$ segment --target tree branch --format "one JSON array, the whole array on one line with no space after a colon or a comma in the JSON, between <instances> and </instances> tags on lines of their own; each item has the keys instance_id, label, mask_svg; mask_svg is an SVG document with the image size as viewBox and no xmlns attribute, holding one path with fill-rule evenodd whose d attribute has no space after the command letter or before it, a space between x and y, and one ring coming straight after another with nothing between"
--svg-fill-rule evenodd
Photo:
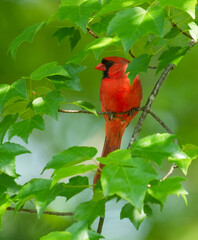
<instances>
[{"instance_id":1,"label":"tree branch","mask_svg":"<svg viewBox=\"0 0 198 240\"><path fill-rule=\"evenodd\" d=\"M151 106L161 87L164 81L167 77L171 70L172 71L174 69L175 65L171 63L171 64L168 65L161 75L159 79L153 89L148 99L143 111L135 128L129 143L127 149L131 148L132 143L136 140L138 135L141 130L143 123L148 113L151 108Z\"/></svg>"},{"instance_id":2,"label":"tree branch","mask_svg":"<svg viewBox=\"0 0 198 240\"><path fill-rule=\"evenodd\" d=\"M53 215L58 216L72 216L75 214L72 212L56 212L48 211L44 211L43 214ZM21 209L17 210L20 212L24 212L33 213L33 214L37 213L37 211L32 209ZM12 211L15 211L15 208L11 207L7 207L6 211L7 210Z\"/></svg>"},{"instance_id":3,"label":"tree branch","mask_svg":"<svg viewBox=\"0 0 198 240\"><path fill-rule=\"evenodd\" d=\"M137 108L133 108L128 111L124 112L117 113L115 112L101 112L97 111L95 112L99 115L109 115L110 120L111 119L116 116L114 115L128 114L132 115L137 111L144 111L146 105L143 107ZM171 134L174 134L172 130L155 114L151 109L148 109L147 112L150 113L153 118L161 124L164 129ZM89 114L93 114L92 112L85 110L70 110L58 109L58 112L67 113L78 113Z\"/></svg>"},{"instance_id":4,"label":"tree branch","mask_svg":"<svg viewBox=\"0 0 198 240\"><path fill-rule=\"evenodd\" d=\"M152 117L156 119L167 131L168 133L173 134L175 133L160 119L150 108L148 111L148 113L150 113Z\"/></svg>"},{"instance_id":5,"label":"tree branch","mask_svg":"<svg viewBox=\"0 0 198 240\"><path fill-rule=\"evenodd\" d=\"M159 181L163 181L167 179L173 172L175 168L178 168L178 166L174 164L173 164L170 169L169 172Z\"/></svg>"},{"instance_id":6,"label":"tree branch","mask_svg":"<svg viewBox=\"0 0 198 240\"><path fill-rule=\"evenodd\" d=\"M87 31L95 38L99 38L99 36L94 33L89 27L87 27Z\"/></svg>"},{"instance_id":7,"label":"tree branch","mask_svg":"<svg viewBox=\"0 0 198 240\"><path fill-rule=\"evenodd\" d=\"M115 115L128 114L132 114L136 112L137 111L141 111L144 109L142 108L133 108L125 112L115 113L117 112L101 112L97 111L95 112L99 115ZM85 110L68 110L58 109L58 112L67 113L82 113L89 114L93 114L92 112Z\"/></svg>"},{"instance_id":8,"label":"tree branch","mask_svg":"<svg viewBox=\"0 0 198 240\"><path fill-rule=\"evenodd\" d=\"M102 228L104 223L104 218L102 217L100 217L98 225L97 232L98 233L100 234L102 232Z\"/></svg>"},{"instance_id":9,"label":"tree branch","mask_svg":"<svg viewBox=\"0 0 198 240\"><path fill-rule=\"evenodd\" d=\"M190 35L185 32L180 28L179 28L177 24L173 22L171 22L171 24L173 27L178 29L181 33L187 37L192 40L193 39Z\"/></svg>"}]
</instances>

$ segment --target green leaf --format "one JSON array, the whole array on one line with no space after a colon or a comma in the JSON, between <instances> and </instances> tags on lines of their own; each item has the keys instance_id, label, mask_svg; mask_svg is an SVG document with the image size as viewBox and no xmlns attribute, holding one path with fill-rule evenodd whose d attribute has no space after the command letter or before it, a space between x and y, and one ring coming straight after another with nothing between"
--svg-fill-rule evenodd
<instances>
[{"instance_id":1,"label":"green leaf","mask_svg":"<svg viewBox=\"0 0 198 240\"><path fill-rule=\"evenodd\" d=\"M10 176L3 173L1 173L0 176L0 194L1 196L4 192L11 193L16 193L19 189L19 188L16 182L15 183L15 178Z\"/></svg>"},{"instance_id":2,"label":"green leaf","mask_svg":"<svg viewBox=\"0 0 198 240\"><path fill-rule=\"evenodd\" d=\"M151 7L147 10L144 9L140 7L136 7L123 10L119 11L114 18L113 18L108 27L107 32L108 35L113 34L118 34L121 40L123 45L126 52L128 52L128 51L138 38L145 34L152 33L163 36L164 17L164 13L162 8L157 6L153 6L155 7Z\"/></svg>"},{"instance_id":3,"label":"green leaf","mask_svg":"<svg viewBox=\"0 0 198 240\"><path fill-rule=\"evenodd\" d=\"M58 65L57 62L52 62L44 64L37 69L33 72L31 73L30 78L32 80L40 80L47 77L54 76L62 76L68 78L70 78L70 76L66 69L62 66Z\"/></svg>"},{"instance_id":4,"label":"green leaf","mask_svg":"<svg viewBox=\"0 0 198 240\"><path fill-rule=\"evenodd\" d=\"M123 150L116 150L110 153L109 153L107 157L98 157L97 160L103 164L106 165L115 165L133 167L135 162L131 161L131 154L130 150L126 149Z\"/></svg>"},{"instance_id":5,"label":"green leaf","mask_svg":"<svg viewBox=\"0 0 198 240\"><path fill-rule=\"evenodd\" d=\"M100 4L98 0L80 1L82 0L62 0L62 2L58 11L58 15L60 20L62 21L66 19L68 19L73 23L77 24L85 33L86 31L86 27L88 24L89 19L92 15L93 12L99 10L100 8Z\"/></svg>"},{"instance_id":6,"label":"green leaf","mask_svg":"<svg viewBox=\"0 0 198 240\"><path fill-rule=\"evenodd\" d=\"M105 237L103 237L103 236L92 230L88 230L89 240L98 240Z\"/></svg>"},{"instance_id":7,"label":"green leaf","mask_svg":"<svg viewBox=\"0 0 198 240\"><path fill-rule=\"evenodd\" d=\"M56 91L51 91L53 92L49 92L45 97L39 97L33 100L32 104L33 108L37 115L39 113L44 113L51 116L57 120L58 118L58 111L60 104L60 103L64 101L64 99L60 94L60 93Z\"/></svg>"},{"instance_id":8,"label":"green leaf","mask_svg":"<svg viewBox=\"0 0 198 240\"><path fill-rule=\"evenodd\" d=\"M92 31L96 34L101 35L101 34L106 32L110 21L111 21L114 16L114 14L110 14L112 15L103 16L102 18L99 18L99 20L91 25L90 27Z\"/></svg>"},{"instance_id":9,"label":"green leaf","mask_svg":"<svg viewBox=\"0 0 198 240\"><path fill-rule=\"evenodd\" d=\"M43 118L39 115L35 115L35 116L29 119L17 122L12 125L9 130L8 135L9 141L13 136L17 136L24 140L27 144L28 142L29 135L33 132L31 131L36 128L36 129L43 130L45 129L45 126Z\"/></svg>"},{"instance_id":10,"label":"green leaf","mask_svg":"<svg viewBox=\"0 0 198 240\"><path fill-rule=\"evenodd\" d=\"M185 194L188 194L186 190L182 187L181 182L187 179L180 177L171 177L173 178L168 178L163 181L159 181L157 184L151 185L152 186L148 189L148 193L152 196L158 200L162 203L162 206L165 203L168 196L168 195L175 194L178 196L182 195L181 196L183 197L185 202L187 203Z\"/></svg>"},{"instance_id":11,"label":"green leaf","mask_svg":"<svg viewBox=\"0 0 198 240\"><path fill-rule=\"evenodd\" d=\"M71 103L76 105L80 107L81 107L81 108L91 112L96 116L98 117L97 110L96 112L96 107L91 103L84 101L80 100L82 101L78 101Z\"/></svg>"},{"instance_id":12,"label":"green leaf","mask_svg":"<svg viewBox=\"0 0 198 240\"><path fill-rule=\"evenodd\" d=\"M78 76L79 72L83 71L86 67L85 66L81 66L77 64L69 63L65 65L64 64L64 69L69 73L70 77L70 78L65 77L63 76L59 76L57 75L48 77L50 80L56 87L58 89L63 88L61 87L77 91L81 91L82 89L80 82L80 80Z\"/></svg>"},{"instance_id":13,"label":"green leaf","mask_svg":"<svg viewBox=\"0 0 198 240\"><path fill-rule=\"evenodd\" d=\"M7 115L7 116L3 118L3 119L0 123L0 144L2 144L4 137L7 131L11 125L12 124L16 121L17 117L17 115Z\"/></svg>"},{"instance_id":14,"label":"green leaf","mask_svg":"<svg viewBox=\"0 0 198 240\"><path fill-rule=\"evenodd\" d=\"M108 14L116 11L121 10L125 8L128 8L134 5L137 5L141 3L145 2L145 0L131 0L127 1L119 0L113 0L109 1L105 4L103 6L101 10L96 14L94 19L99 17L102 16L102 18L104 14Z\"/></svg>"},{"instance_id":15,"label":"green leaf","mask_svg":"<svg viewBox=\"0 0 198 240\"><path fill-rule=\"evenodd\" d=\"M75 27L64 27L57 29L57 31L52 35L58 39L58 43L60 44L64 39L64 38L69 37L70 44L72 49L74 48L79 41L81 37L80 32L79 30L74 28Z\"/></svg>"},{"instance_id":16,"label":"green leaf","mask_svg":"<svg viewBox=\"0 0 198 240\"><path fill-rule=\"evenodd\" d=\"M68 229L67 227L67 231L71 232L72 234L72 240L87 240L89 239L88 232L88 225L87 221L77 221L79 222L72 224Z\"/></svg>"},{"instance_id":17,"label":"green leaf","mask_svg":"<svg viewBox=\"0 0 198 240\"><path fill-rule=\"evenodd\" d=\"M2 217L5 212L8 206L9 207L11 203L9 196L10 195L5 194L4 195L0 195L0 231L1 229Z\"/></svg>"},{"instance_id":18,"label":"green leaf","mask_svg":"<svg viewBox=\"0 0 198 240\"><path fill-rule=\"evenodd\" d=\"M63 167L57 170L54 170L53 174L52 185L52 186L58 182L60 180L64 178L80 174L83 174L89 171L91 171L97 168L97 167L98 166L94 165L88 164L90 165L79 165L75 166Z\"/></svg>"},{"instance_id":19,"label":"green leaf","mask_svg":"<svg viewBox=\"0 0 198 240\"><path fill-rule=\"evenodd\" d=\"M88 187L89 187L88 182L88 178L86 177L77 176L70 179L68 184L63 183L55 184L52 188L52 180L44 179L33 179L24 185L20 190L17 196L16 197L17 202L16 207L16 211L28 201L31 199L34 199L37 211L38 217L40 218L43 212L48 205L58 196L66 197L67 199L68 200Z\"/></svg>"},{"instance_id":20,"label":"green leaf","mask_svg":"<svg viewBox=\"0 0 198 240\"><path fill-rule=\"evenodd\" d=\"M72 239L72 234L70 232L62 231L54 231L56 232L51 232L47 235L44 236L39 239L41 240L72 240L73 238Z\"/></svg>"},{"instance_id":21,"label":"green leaf","mask_svg":"<svg viewBox=\"0 0 198 240\"><path fill-rule=\"evenodd\" d=\"M160 55L159 59L159 63L157 71L157 73L161 70L165 68L168 64L172 63L176 65L178 65L178 64L186 53L188 51L189 47L183 47L185 48L179 47L170 47L170 48L166 50Z\"/></svg>"},{"instance_id":22,"label":"green leaf","mask_svg":"<svg viewBox=\"0 0 198 240\"><path fill-rule=\"evenodd\" d=\"M102 51L107 47L113 44L119 43L119 38L115 37L114 38L108 37L101 37L99 38L94 40L89 44L81 51L72 57L69 61L70 62L75 63L79 63L85 59L90 52L93 52L96 58L98 58Z\"/></svg>"},{"instance_id":23,"label":"green leaf","mask_svg":"<svg viewBox=\"0 0 198 240\"><path fill-rule=\"evenodd\" d=\"M147 216L146 215L143 209L142 210L140 213L135 207L128 203L124 205L121 211L120 215L120 219L128 218L133 224L137 230L138 230L141 224Z\"/></svg>"},{"instance_id":24,"label":"green leaf","mask_svg":"<svg viewBox=\"0 0 198 240\"><path fill-rule=\"evenodd\" d=\"M185 175L186 175L189 167L192 161L193 160L197 158L198 158L198 147L194 145L189 144L185 144L187 145L184 145L182 149L184 153L185 153L183 157L181 155L181 158L177 159L173 158L169 158L168 161L174 163L182 170Z\"/></svg>"},{"instance_id":25,"label":"green leaf","mask_svg":"<svg viewBox=\"0 0 198 240\"><path fill-rule=\"evenodd\" d=\"M24 79L20 79L16 81L11 85L5 84L0 84L0 115L4 106L11 98L18 97L27 98L26 89L26 87Z\"/></svg>"},{"instance_id":26,"label":"green leaf","mask_svg":"<svg viewBox=\"0 0 198 240\"><path fill-rule=\"evenodd\" d=\"M197 0L175 0L177 1L169 0L159 0L160 4L163 6L169 6L169 5L176 8L180 9L186 12L193 18L195 18L195 7L197 3Z\"/></svg>"},{"instance_id":27,"label":"green leaf","mask_svg":"<svg viewBox=\"0 0 198 240\"><path fill-rule=\"evenodd\" d=\"M91 159L96 155L97 151L94 147L83 147L75 146L70 148L69 148L53 156L52 160L49 162L47 164L43 170L50 169L50 168L58 170L59 169L63 167L65 167L75 165Z\"/></svg>"},{"instance_id":28,"label":"green leaf","mask_svg":"<svg viewBox=\"0 0 198 240\"><path fill-rule=\"evenodd\" d=\"M176 38L176 37L180 32L180 30L176 27L172 27L174 28L171 28L169 32L163 37L166 39L172 39Z\"/></svg>"},{"instance_id":29,"label":"green leaf","mask_svg":"<svg viewBox=\"0 0 198 240\"><path fill-rule=\"evenodd\" d=\"M148 54L144 54L132 60L129 64L127 68L126 72L129 72L129 76L128 76L130 80L131 84L138 73L139 74L141 72L147 72L148 66L150 62L152 56L146 55Z\"/></svg>"},{"instance_id":30,"label":"green leaf","mask_svg":"<svg viewBox=\"0 0 198 240\"><path fill-rule=\"evenodd\" d=\"M7 142L5 143L0 145L0 171L1 173L5 173L13 177L17 177L15 166L15 157L22 154L29 153L31 152L24 147L18 144Z\"/></svg>"},{"instance_id":31,"label":"green leaf","mask_svg":"<svg viewBox=\"0 0 198 240\"><path fill-rule=\"evenodd\" d=\"M183 146L183 150L187 155L189 158L193 160L193 159L197 159L198 157L198 146L191 144L187 144Z\"/></svg>"},{"instance_id":32,"label":"green leaf","mask_svg":"<svg viewBox=\"0 0 198 240\"><path fill-rule=\"evenodd\" d=\"M194 22L192 22L188 24L190 28L189 33L190 31L190 34L195 41L197 41L198 39L198 25Z\"/></svg>"},{"instance_id":33,"label":"green leaf","mask_svg":"<svg viewBox=\"0 0 198 240\"><path fill-rule=\"evenodd\" d=\"M147 190L147 186L151 180L158 178L158 175L150 163L141 158L129 158L130 154L130 150L119 150L114 152L113 158L111 154L111 158L106 157L108 164L108 160L111 160L110 163L103 168L102 171L101 181L103 190L105 196L111 196L116 194L136 207L140 211L142 211L144 198ZM114 166L112 160L114 158Z\"/></svg>"},{"instance_id":34,"label":"green leaf","mask_svg":"<svg viewBox=\"0 0 198 240\"><path fill-rule=\"evenodd\" d=\"M73 49L77 44L81 38L80 31L77 29L75 29L73 34L69 39L70 44L72 51Z\"/></svg>"},{"instance_id":35,"label":"green leaf","mask_svg":"<svg viewBox=\"0 0 198 240\"><path fill-rule=\"evenodd\" d=\"M29 116L34 116L35 114L32 109L30 104L30 100L26 99L23 99L19 97L13 97L15 98L11 98L5 105L1 116L12 115L14 114L22 119L24 119L23 115L25 115L29 114L28 117L29 118L31 117Z\"/></svg>"},{"instance_id":36,"label":"green leaf","mask_svg":"<svg viewBox=\"0 0 198 240\"><path fill-rule=\"evenodd\" d=\"M74 216L77 220L82 221L86 221L91 225L96 218L99 217L99 216L104 218L105 210L105 200L96 201L92 200L90 201L81 203L77 208L75 211L75 215Z\"/></svg>"},{"instance_id":37,"label":"green leaf","mask_svg":"<svg viewBox=\"0 0 198 240\"><path fill-rule=\"evenodd\" d=\"M12 41L8 49L8 52L11 52L13 58L15 59L16 57L16 53L19 46L25 41L32 42L36 33L45 25L45 22L43 22L30 26L27 28L19 35Z\"/></svg>"},{"instance_id":38,"label":"green leaf","mask_svg":"<svg viewBox=\"0 0 198 240\"><path fill-rule=\"evenodd\" d=\"M53 187L51 187L51 180L45 179L32 179L32 180L25 184L20 190L17 196L16 197L17 202L16 205L16 211L28 201L33 198L34 198L37 212L39 219L45 209L58 195L62 189L62 186L58 184Z\"/></svg>"},{"instance_id":39,"label":"green leaf","mask_svg":"<svg viewBox=\"0 0 198 240\"><path fill-rule=\"evenodd\" d=\"M53 35L54 38L55 36L58 40L59 45L64 39L64 38L69 37L71 37L73 33L75 28L73 27L61 27L63 28L58 28Z\"/></svg>"},{"instance_id":40,"label":"green leaf","mask_svg":"<svg viewBox=\"0 0 198 240\"><path fill-rule=\"evenodd\" d=\"M60 190L59 196L62 196L67 198L67 200L68 200L77 194L81 192L87 188L89 187L89 182L87 177L77 176L69 179L69 183L66 184L60 183L62 187L61 192Z\"/></svg>"},{"instance_id":41,"label":"green leaf","mask_svg":"<svg viewBox=\"0 0 198 240\"><path fill-rule=\"evenodd\" d=\"M187 158L186 154L185 154L173 140L176 138L175 135L173 135L166 133L162 134L156 133L158 134L151 135L144 138L140 139L133 143L132 147L131 145L131 150L132 156L142 157L153 161L158 165L161 166L162 162L164 158L170 158L179 160Z\"/></svg>"},{"instance_id":42,"label":"green leaf","mask_svg":"<svg viewBox=\"0 0 198 240\"><path fill-rule=\"evenodd\" d=\"M162 38L156 35L144 35L138 39L133 45L131 49L131 51L135 56L136 58L144 54L153 55L154 51L153 48L157 40L158 42L158 40Z\"/></svg>"}]
</instances>

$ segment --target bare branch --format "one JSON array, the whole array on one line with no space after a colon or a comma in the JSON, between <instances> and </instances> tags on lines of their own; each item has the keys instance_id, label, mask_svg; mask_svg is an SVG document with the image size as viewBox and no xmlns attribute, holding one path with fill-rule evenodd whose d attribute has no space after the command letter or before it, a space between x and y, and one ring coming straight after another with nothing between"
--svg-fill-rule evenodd
<instances>
[{"instance_id":1,"label":"bare branch","mask_svg":"<svg viewBox=\"0 0 198 240\"><path fill-rule=\"evenodd\" d=\"M166 129L168 133L173 134L175 133L160 119L150 108L148 111L151 115L153 117Z\"/></svg>"},{"instance_id":2,"label":"bare branch","mask_svg":"<svg viewBox=\"0 0 198 240\"><path fill-rule=\"evenodd\" d=\"M148 68L153 69L157 69L157 67L155 66L148 66Z\"/></svg>"},{"instance_id":3,"label":"bare branch","mask_svg":"<svg viewBox=\"0 0 198 240\"><path fill-rule=\"evenodd\" d=\"M99 36L94 33L89 27L87 27L87 31L95 38L99 38Z\"/></svg>"},{"instance_id":4,"label":"bare branch","mask_svg":"<svg viewBox=\"0 0 198 240\"><path fill-rule=\"evenodd\" d=\"M148 113L148 112L151 108L151 106L161 87L164 81L167 77L171 70L172 71L174 69L175 65L171 63L171 64L168 65L161 75L159 79L153 89L148 99L143 111L135 128L129 143L127 148L129 149L134 141L135 141L138 135L141 130L143 123Z\"/></svg>"},{"instance_id":5,"label":"bare branch","mask_svg":"<svg viewBox=\"0 0 198 240\"><path fill-rule=\"evenodd\" d=\"M129 50L129 54L132 58L136 58L131 51L132 50Z\"/></svg>"},{"instance_id":6,"label":"bare branch","mask_svg":"<svg viewBox=\"0 0 198 240\"><path fill-rule=\"evenodd\" d=\"M97 112L99 111L95 112L99 115L109 115L109 119L111 119L117 116L114 115L129 114L131 115L129 116L133 116L136 111L143 111L145 107L146 106L138 108L133 108L128 111L124 112L117 113L113 112ZM151 116L161 124L164 129L166 129L170 134L174 134L162 120L150 109L148 109L147 112L151 114ZM78 113L89 114L93 114L92 112L85 110L70 110L58 109L58 112L67 113Z\"/></svg>"},{"instance_id":7,"label":"bare branch","mask_svg":"<svg viewBox=\"0 0 198 240\"><path fill-rule=\"evenodd\" d=\"M98 225L97 232L98 233L100 234L102 231L103 224L104 222L104 218L102 217L100 217Z\"/></svg>"},{"instance_id":8,"label":"bare branch","mask_svg":"<svg viewBox=\"0 0 198 240\"><path fill-rule=\"evenodd\" d=\"M173 173L175 168L178 168L178 166L173 164L170 169L169 172L159 181L164 181L165 180Z\"/></svg>"},{"instance_id":9,"label":"bare branch","mask_svg":"<svg viewBox=\"0 0 198 240\"><path fill-rule=\"evenodd\" d=\"M137 111L141 111L144 109L142 108L133 108L125 112L115 113L117 112L97 112L99 111L95 112L99 115L109 115L111 119L112 115L130 114L134 114ZM92 112L85 110L68 110L58 109L58 112L67 113L82 113L89 114L93 114Z\"/></svg>"},{"instance_id":10,"label":"bare branch","mask_svg":"<svg viewBox=\"0 0 198 240\"><path fill-rule=\"evenodd\" d=\"M176 28L184 35L190 39L193 39L190 35L185 32L180 28L179 28L177 24L173 22L171 22L171 25L175 28Z\"/></svg>"},{"instance_id":11,"label":"bare branch","mask_svg":"<svg viewBox=\"0 0 198 240\"><path fill-rule=\"evenodd\" d=\"M53 215L58 216L72 216L75 214L72 212L56 212L48 211L44 211L43 214ZM33 214L37 213L37 211L32 209L20 209L17 211L22 212L35 213ZM9 207L8 206L6 210L15 211L15 208Z\"/></svg>"}]
</instances>

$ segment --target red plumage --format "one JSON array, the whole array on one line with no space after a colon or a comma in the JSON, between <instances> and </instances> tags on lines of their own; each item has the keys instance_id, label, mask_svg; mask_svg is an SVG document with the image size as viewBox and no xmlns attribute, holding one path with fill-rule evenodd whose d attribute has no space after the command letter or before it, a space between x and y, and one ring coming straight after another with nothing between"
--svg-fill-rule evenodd
<instances>
[{"instance_id":1,"label":"red plumage","mask_svg":"<svg viewBox=\"0 0 198 240\"><path fill-rule=\"evenodd\" d=\"M128 78L128 73L125 73L126 69L128 65L129 61L123 58L119 57L105 57L102 61L102 63L98 64L95 69L100 70L104 72L104 76L101 83L100 92L101 110L104 112L117 112L115 113L125 112L133 108L139 108L142 97L142 89L140 80L138 76L134 79L132 87ZM137 112L132 116L125 114L115 115L111 121L108 115L104 115L105 121L105 125L106 133L104 145L102 155L102 157L107 156L111 152L115 150L120 148L121 142L122 137L126 127L135 116ZM100 169L104 166L100 163L100 167L95 175L93 183L96 184L100 176Z\"/></svg>"}]
</instances>

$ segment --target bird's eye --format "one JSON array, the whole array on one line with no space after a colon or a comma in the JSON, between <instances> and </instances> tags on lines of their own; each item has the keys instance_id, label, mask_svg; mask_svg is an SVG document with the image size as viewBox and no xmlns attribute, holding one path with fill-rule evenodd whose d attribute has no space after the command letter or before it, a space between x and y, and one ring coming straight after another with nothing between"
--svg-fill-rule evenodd
<instances>
[{"instance_id":1,"label":"bird's eye","mask_svg":"<svg viewBox=\"0 0 198 240\"><path fill-rule=\"evenodd\" d=\"M114 62L104 59L102 60L102 64L104 64L107 69L111 67L114 63Z\"/></svg>"}]
</instances>

